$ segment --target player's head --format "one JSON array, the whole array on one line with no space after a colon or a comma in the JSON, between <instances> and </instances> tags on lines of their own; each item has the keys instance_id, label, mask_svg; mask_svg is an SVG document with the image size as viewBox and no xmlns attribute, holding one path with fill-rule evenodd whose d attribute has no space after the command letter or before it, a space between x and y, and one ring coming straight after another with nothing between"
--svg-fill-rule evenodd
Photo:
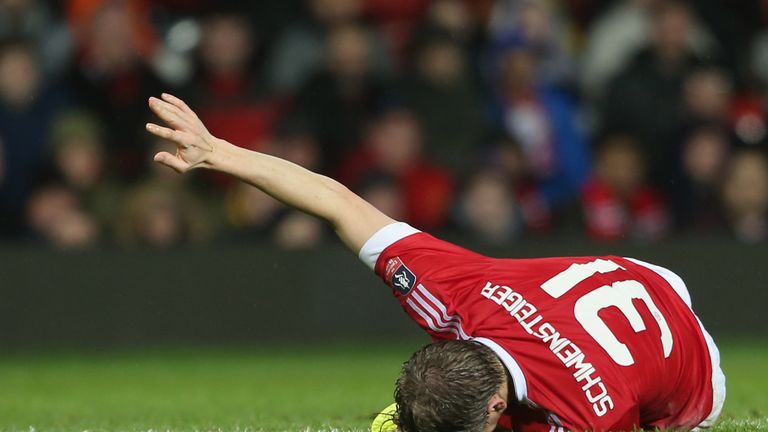
<instances>
[{"instance_id":1,"label":"player's head","mask_svg":"<svg viewBox=\"0 0 768 432\"><path fill-rule=\"evenodd\" d=\"M403 366L396 384L395 399L398 405L396 420L400 432L434 432L443 431L466 432L480 432L495 429L499 417L507 407L508 382L505 368L492 350L476 342L464 341L443 341L428 345L416 352Z\"/></svg>"}]
</instances>

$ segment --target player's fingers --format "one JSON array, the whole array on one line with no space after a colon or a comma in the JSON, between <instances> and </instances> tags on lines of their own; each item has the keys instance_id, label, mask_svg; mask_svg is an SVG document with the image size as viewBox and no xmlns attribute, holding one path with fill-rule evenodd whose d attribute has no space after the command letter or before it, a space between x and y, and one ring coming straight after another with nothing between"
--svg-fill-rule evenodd
<instances>
[{"instance_id":1,"label":"player's fingers","mask_svg":"<svg viewBox=\"0 0 768 432\"><path fill-rule=\"evenodd\" d=\"M192 141L193 137L186 133L181 132L165 127L157 125L153 123L146 123L146 130L159 137L175 142L179 147L186 148L192 145Z\"/></svg>"},{"instance_id":2,"label":"player's fingers","mask_svg":"<svg viewBox=\"0 0 768 432\"><path fill-rule=\"evenodd\" d=\"M158 136L158 137L170 140L174 140L176 131L166 127L160 126L156 124L152 123L147 123L145 126L146 130L154 135Z\"/></svg>"},{"instance_id":3,"label":"player's fingers","mask_svg":"<svg viewBox=\"0 0 768 432\"><path fill-rule=\"evenodd\" d=\"M207 128L205 126L197 115L184 101L177 97L168 93L163 93L161 96L162 99L170 104L179 111L181 118L186 121L190 131L200 134L208 134Z\"/></svg>"},{"instance_id":4,"label":"player's fingers","mask_svg":"<svg viewBox=\"0 0 768 432\"><path fill-rule=\"evenodd\" d=\"M172 104L152 96L149 100L149 105L156 114L160 116L165 120L166 116L170 119L178 121L185 121L186 114Z\"/></svg>"},{"instance_id":5,"label":"player's fingers","mask_svg":"<svg viewBox=\"0 0 768 432\"><path fill-rule=\"evenodd\" d=\"M167 152L158 152L154 157L154 161L155 161L171 168L180 173L185 172L189 168L189 164L185 162L179 158Z\"/></svg>"},{"instance_id":6,"label":"player's fingers","mask_svg":"<svg viewBox=\"0 0 768 432\"><path fill-rule=\"evenodd\" d=\"M151 123L147 123L147 130L153 134L160 137L174 142L178 148L185 149L195 145L195 136L187 132L183 132Z\"/></svg>"},{"instance_id":7,"label":"player's fingers","mask_svg":"<svg viewBox=\"0 0 768 432\"><path fill-rule=\"evenodd\" d=\"M167 93L162 93L161 98L166 101L172 104L184 112L191 115L197 117L193 110L181 99L171 94Z\"/></svg>"},{"instance_id":8,"label":"player's fingers","mask_svg":"<svg viewBox=\"0 0 768 432\"><path fill-rule=\"evenodd\" d=\"M185 118L187 115L182 112L178 108L171 104L155 97L151 97L149 100L149 105L153 112L170 125L176 128L189 130L191 125Z\"/></svg>"}]
</instances>

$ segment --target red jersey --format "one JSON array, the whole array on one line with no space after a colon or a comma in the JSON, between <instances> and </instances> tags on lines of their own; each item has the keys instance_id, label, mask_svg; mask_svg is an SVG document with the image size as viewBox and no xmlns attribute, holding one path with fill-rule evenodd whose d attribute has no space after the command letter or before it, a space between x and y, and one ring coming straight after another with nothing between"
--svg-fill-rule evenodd
<instances>
[{"instance_id":1,"label":"red jersey","mask_svg":"<svg viewBox=\"0 0 768 432\"><path fill-rule=\"evenodd\" d=\"M492 348L508 369L518 404L509 414L515 430L548 431L561 427L574 430L631 430L637 427L694 428L713 412L713 366L706 334L692 310L682 281L669 270L619 256L524 259L496 259L483 256L420 232L404 224L393 224L374 234L359 254L391 288L407 314L435 339L471 339ZM521 412L520 406L532 408L529 413ZM536 421L535 412L547 413Z\"/></svg>"}]
</instances>

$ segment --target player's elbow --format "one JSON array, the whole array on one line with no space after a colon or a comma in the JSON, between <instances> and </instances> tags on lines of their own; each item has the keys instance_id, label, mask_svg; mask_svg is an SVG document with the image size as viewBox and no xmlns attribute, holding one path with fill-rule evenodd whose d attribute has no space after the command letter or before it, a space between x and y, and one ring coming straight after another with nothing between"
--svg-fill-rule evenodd
<instances>
[{"instance_id":1,"label":"player's elbow","mask_svg":"<svg viewBox=\"0 0 768 432\"><path fill-rule=\"evenodd\" d=\"M325 193L327 197L322 207L323 214L319 215L329 222L347 247L356 252L360 250L364 243L377 231L384 226L395 221L384 214L343 185L336 181L328 178L323 179Z\"/></svg>"},{"instance_id":2,"label":"player's elbow","mask_svg":"<svg viewBox=\"0 0 768 432\"><path fill-rule=\"evenodd\" d=\"M323 214L319 215L336 228L349 213L354 211L356 200L362 200L345 186L337 181L326 176L322 176L322 180L324 195L321 199L324 201L323 210Z\"/></svg>"}]
</instances>

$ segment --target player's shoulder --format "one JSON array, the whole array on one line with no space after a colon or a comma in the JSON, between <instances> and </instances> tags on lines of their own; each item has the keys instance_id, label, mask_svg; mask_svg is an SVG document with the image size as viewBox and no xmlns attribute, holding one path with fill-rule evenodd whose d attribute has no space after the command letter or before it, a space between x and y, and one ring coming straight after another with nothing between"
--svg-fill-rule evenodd
<instances>
[{"instance_id":1,"label":"player's shoulder","mask_svg":"<svg viewBox=\"0 0 768 432\"><path fill-rule=\"evenodd\" d=\"M384 227L372 235L364 244L359 252L359 258L371 268L374 269L381 258L397 256L408 260L416 258L425 259L434 259L438 260L449 255L473 256L480 257L481 255L447 241L439 239L427 233L421 231L403 222L397 222Z\"/></svg>"}]
</instances>

